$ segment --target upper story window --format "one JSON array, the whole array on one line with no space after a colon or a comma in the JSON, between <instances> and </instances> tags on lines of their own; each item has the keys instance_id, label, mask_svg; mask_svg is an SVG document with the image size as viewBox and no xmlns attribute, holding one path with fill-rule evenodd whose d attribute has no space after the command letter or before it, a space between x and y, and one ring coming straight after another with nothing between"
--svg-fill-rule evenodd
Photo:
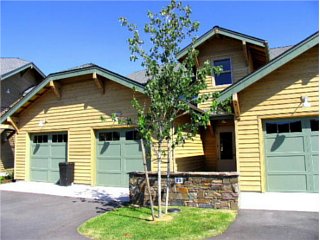
<instances>
[{"instance_id":1,"label":"upper story window","mask_svg":"<svg viewBox=\"0 0 320 240\"><path fill-rule=\"evenodd\" d=\"M216 86L221 85L232 84L231 64L231 60L229 59L223 59L219 60L214 60L213 63L214 66L218 66L222 67L223 71L219 74L216 74L214 75L215 79L215 84Z\"/></svg>"}]
</instances>

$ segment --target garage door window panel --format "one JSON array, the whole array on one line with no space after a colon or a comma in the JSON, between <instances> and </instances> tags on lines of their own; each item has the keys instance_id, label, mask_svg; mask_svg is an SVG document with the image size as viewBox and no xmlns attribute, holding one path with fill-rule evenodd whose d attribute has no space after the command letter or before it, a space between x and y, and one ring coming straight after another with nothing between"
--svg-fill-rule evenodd
<instances>
[{"instance_id":1,"label":"garage door window panel","mask_svg":"<svg viewBox=\"0 0 320 240\"><path fill-rule=\"evenodd\" d=\"M48 135L37 135L33 137L33 143L47 143L48 141Z\"/></svg>"},{"instance_id":2,"label":"garage door window panel","mask_svg":"<svg viewBox=\"0 0 320 240\"><path fill-rule=\"evenodd\" d=\"M312 132L318 132L319 130L319 120L313 119L311 120L310 121L310 128Z\"/></svg>"},{"instance_id":3,"label":"garage door window panel","mask_svg":"<svg viewBox=\"0 0 320 240\"><path fill-rule=\"evenodd\" d=\"M64 143L68 142L68 139L67 134L53 134L52 137L52 142L55 143L59 143L66 142Z\"/></svg>"},{"instance_id":4,"label":"garage door window panel","mask_svg":"<svg viewBox=\"0 0 320 240\"><path fill-rule=\"evenodd\" d=\"M141 139L140 135L138 131L134 130L135 131L126 131L126 140L134 140L136 141Z\"/></svg>"},{"instance_id":5,"label":"garage door window panel","mask_svg":"<svg viewBox=\"0 0 320 240\"><path fill-rule=\"evenodd\" d=\"M119 141L120 139L120 132L114 131L116 132L109 132L99 133L99 141Z\"/></svg>"},{"instance_id":6,"label":"garage door window panel","mask_svg":"<svg viewBox=\"0 0 320 240\"><path fill-rule=\"evenodd\" d=\"M280 122L266 123L266 132L267 134L282 133L287 133L302 132L302 125L301 121L295 121L291 122Z\"/></svg>"}]
</instances>

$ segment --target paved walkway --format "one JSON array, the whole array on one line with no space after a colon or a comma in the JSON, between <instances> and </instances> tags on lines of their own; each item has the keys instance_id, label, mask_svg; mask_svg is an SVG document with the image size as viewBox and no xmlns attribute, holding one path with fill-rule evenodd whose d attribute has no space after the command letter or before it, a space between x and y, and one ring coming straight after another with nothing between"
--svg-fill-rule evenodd
<instances>
[{"instance_id":1,"label":"paved walkway","mask_svg":"<svg viewBox=\"0 0 320 240\"><path fill-rule=\"evenodd\" d=\"M259 193L251 192L241 192L239 200L240 209L248 209L271 210L292 211L315 212L319 212L320 201L320 197L319 193L286 193L278 192L280 193L272 192Z\"/></svg>"},{"instance_id":2,"label":"paved walkway","mask_svg":"<svg viewBox=\"0 0 320 240\"><path fill-rule=\"evenodd\" d=\"M13 183L1 184L0 186L0 190L18 192L32 193L52 195L59 196L72 197L90 199L95 199L101 201L108 201L112 200L121 201L129 201L129 192L128 188L104 187L93 187L86 185L74 184L70 186L60 186L52 183L34 182L17 181Z\"/></svg>"}]
</instances>

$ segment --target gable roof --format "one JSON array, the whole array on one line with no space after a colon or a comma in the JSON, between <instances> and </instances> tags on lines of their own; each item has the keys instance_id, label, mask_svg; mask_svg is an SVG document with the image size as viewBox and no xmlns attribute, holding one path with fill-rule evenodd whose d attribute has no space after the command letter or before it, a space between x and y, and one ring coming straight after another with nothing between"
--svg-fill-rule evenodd
<instances>
[{"instance_id":1,"label":"gable roof","mask_svg":"<svg viewBox=\"0 0 320 240\"><path fill-rule=\"evenodd\" d=\"M275 58L267 64L254 72L246 76L222 91L218 101L223 101L234 94L239 92L261 79L275 70L279 68L293 59L310 49L318 44L319 44L319 32L317 32L307 38L286 51L282 54Z\"/></svg>"},{"instance_id":2,"label":"gable roof","mask_svg":"<svg viewBox=\"0 0 320 240\"><path fill-rule=\"evenodd\" d=\"M221 35L235 39L242 41L245 41L254 45L256 45L262 47L267 47L267 41L266 41L262 39L251 36L237 32L224 28L218 26L214 26L213 28L195 40L194 44L194 48L199 46L216 35ZM193 44L190 44L184 48L177 54L177 58L179 59L186 55L188 50L192 45Z\"/></svg>"},{"instance_id":3,"label":"gable roof","mask_svg":"<svg viewBox=\"0 0 320 240\"><path fill-rule=\"evenodd\" d=\"M3 80L13 75L29 68L34 69L35 69L38 74L43 78L45 78L45 74L34 64L31 62L18 58L0 58L0 63L1 69L0 67L1 80Z\"/></svg>"},{"instance_id":4,"label":"gable roof","mask_svg":"<svg viewBox=\"0 0 320 240\"><path fill-rule=\"evenodd\" d=\"M128 78L113 72L94 64L86 64L81 66L64 71L53 73L48 75L46 79L44 80L38 85L29 93L23 98L18 102L1 117L1 123L5 122L7 118L11 116L28 102L33 102L35 97L37 97L41 95L39 92L47 88L51 81L57 81L68 78L80 76L88 74L92 74L96 73L96 74L111 80L129 88L135 88L139 92L144 93L144 87L143 85Z\"/></svg>"}]
</instances>

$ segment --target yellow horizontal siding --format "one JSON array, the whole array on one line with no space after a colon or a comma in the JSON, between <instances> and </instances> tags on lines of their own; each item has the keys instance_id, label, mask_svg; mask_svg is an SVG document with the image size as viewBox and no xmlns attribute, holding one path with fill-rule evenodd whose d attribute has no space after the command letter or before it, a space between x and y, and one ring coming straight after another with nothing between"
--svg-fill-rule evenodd
<instances>
[{"instance_id":1,"label":"yellow horizontal siding","mask_svg":"<svg viewBox=\"0 0 320 240\"><path fill-rule=\"evenodd\" d=\"M102 95L95 85L93 80L89 80L65 84L62 80L62 87L61 91L62 95L61 99L57 99L51 90L38 99L25 110L20 113L19 120L20 133L17 135L16 144L16 175L17 179L26 179L26 163L25 159L27 159L26 142L27 133L44 132L68 132L68 161L75 163L75 183L88 184L94 183L94 174L95 168L92 149L95 142L94 135L91 134L92 130L98 129L121 128L126 126L119 125L111 120L111 114L117 112L121 112L124 117L135 117L135 112L131 105L131 102L133 94L132 90L111 81L106 81L106 93ZM145 102L145 98L142 94L136 93L136 97ZM46 120L45 127L39 127L39 120ZM105 117L105 121L101 121L101 116Z\"/></svg>"},{"instance_id":2,"label":"yellow horizontal siding","mask_svg":"<svg viewBox=\"0 0 320 240\"><path fill-rule=\"evenodd\" d=\"M213 60L223 59L230 58L231 60L232 74L233 82L236 82L243 77L249 73L249 71L245 58L241 41L239 41L229 38L214 38L201 45L199 49L199 54L198 58L201 66L205 61L213 62ZM216 92L221 91L229 85L215 86L214 76L209 76L206 78L207 88L199 93L204 94ZM199 105L198 107L205 110L210 108L212 99L204 103Z\"/></svg>"},{"instance_id":3,"label":"yellow horizontal siding","mask_svg":"<svg viewBox=\"0 0 320 240\"><path fill-rule=\"evenodd\" d=\"M207 171L215 171L217 168L218 155L216 145L217 147L216 138L213 132L210 128L212 128L212 126L209 127L202 132L203 145L205 157L205 166Z\"/></svg>"},{"instance_id":4,"label":"yellow horizontal siding","mask_svg":"<svg viewBox=\"0 0 320 240\"><path fill-rule=\"evenodd\" d=\"M204 166L204 151L201 137L200 133L196 134L192 139L185 140L187 141L182 145L177 146L174 151L174 155L175 159L174 166L175 171L195 171L203 168ZM180 124L185 123L190 121L190 120L187 116L183 116L176 120L175 124L177 125Z\"/></svg>"},{"instance_id":5,"label":"yellow horizontal siding","mask_svg":"<svg viewBox=\"0 0 320 240\"><path fill-rule=\"evenodd\" d=\"M236 121L237 135L237 154L238 169L240 172L240 187L242 191L263 191L265 182L263 146L263 142L262 130L259 124L263 119L279 117L298 117L307 116L311 114L318 115L319 107L319 96L318 54L318 48L315 47L279 69L270 74L256 83L245 89L238 94L241 115L239 120ZM300 96L308 96L312 106L308 108L302 108Z\"/></svg>"},{"instance_id":6,"label":"yellow horizontal siding","mask_svg":"<svg viewBox=\"0 0 320 240\"><path fill-rule=\"evenodd\" d=\"M14 176L15 174L15 179L21 180L25 180L26 173L24 172L26 171L25 166L25 159L27 158L26 154L27 152L26 145L26 141L27 133L22 131L20 131L15 137L15 170Z\"/></svg>"}]
</instances>

